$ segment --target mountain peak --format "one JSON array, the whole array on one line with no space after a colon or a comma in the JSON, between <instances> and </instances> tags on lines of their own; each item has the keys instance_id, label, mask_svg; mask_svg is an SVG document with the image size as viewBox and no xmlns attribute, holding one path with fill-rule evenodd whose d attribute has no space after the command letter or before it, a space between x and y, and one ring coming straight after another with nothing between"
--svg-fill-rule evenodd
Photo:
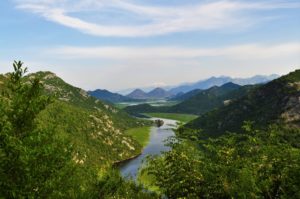
<instances>
[{"instance_id":1,"label":"mountain peak","mask_svg":"<svg viewBox=\"0 0 300 199\"><path fill-rule=\"evenodd\" d=\"M237 88L242 87L240 85L230 82L224 84L220 87L223 88Z\"/></svg>"},{"instance_id":2,"label":"mountain peak","mask_svg":"<svg viewBox=\"0 0 300 199\"><path fill-rule=\"evenodd\" d=\"M246 78L234 78L227 76L218 76L220 77L213 76L207 79L201 80L194 83L180 85L171 89L170 92L175 94L179 92L184 92L186 93L195 89L201 89L203 90L208 89L214 86L220 86L225 84L229 82L231 82L235 84L243 86L244 85L251 85L265 83L266 83L280 76L279 75L274 74L267 76L261 75L257 75L252 77Z\"/></svg>"},{"instance_id":3,"label":"mountain peak","mask_svg":"<svg viewBox=\"0 0 300 199\"><path fill-rule=\"evenodd\" d=\"M160 87L158 87L154 89L149 92L149 93L159 91L166 91L166 90Z\"/></svg>"},{"instance_id":4,"label":"mountain peak","mask_svg":"<svg viewBox=\"0 0 300 199\"><path fill-rule=\"evenodd\" d=\"M94 97L98 99L114 103L127 101L131 101L131 98L127 97L124 96L117 93L113 93L105 89L98 89L94 91L90 91L87 93Z\"/></svg>"},{"instance_id":5,"label":"mountain peak","mask_svg":"<svg viewBox=\"0 0 300 199\"><path fill-rule=\"evenodd\" d=\"M158 87L154 89L148 93L147 94L148 97L150 98L161 99L166 98L171 96L171 94L167 91L162 88Z\"/></svg>"},{"instance_id":6,"label":"mountain peak","mask_svg":"<svg viewBox=\"0 0 300 199\"><path fill-rule=\"evenodd\" d=\"M128 94L127 97L134 99L147 99L147 92L146 94L143 90L139 89L135 89L135 90Z\"/></svg>"}]
</instances>

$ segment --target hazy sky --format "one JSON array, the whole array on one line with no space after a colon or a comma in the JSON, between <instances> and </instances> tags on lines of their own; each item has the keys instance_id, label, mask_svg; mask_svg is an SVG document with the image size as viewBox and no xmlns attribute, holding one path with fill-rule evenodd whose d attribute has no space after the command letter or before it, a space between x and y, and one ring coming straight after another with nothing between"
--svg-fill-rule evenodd
<instances>
[{"instance_id":1,"label":"hazy sky","mask_svg":"<svg viewBox=\"0 0 300 199\"><path fill-rule=\"evenodd\" d=\"M0 0L0 73L11 71L11 64L13 60L22 60L29 68L30 72L42 70L52 71L71 84L87 89L104 88L116 91L121 89L150 86L173 85L183 82L192 82L212 76L227 75L235 77L246 77L258 74L285 74L300 67L300 0L219 0L74 0Z\"/></svg>"}]
</instances>

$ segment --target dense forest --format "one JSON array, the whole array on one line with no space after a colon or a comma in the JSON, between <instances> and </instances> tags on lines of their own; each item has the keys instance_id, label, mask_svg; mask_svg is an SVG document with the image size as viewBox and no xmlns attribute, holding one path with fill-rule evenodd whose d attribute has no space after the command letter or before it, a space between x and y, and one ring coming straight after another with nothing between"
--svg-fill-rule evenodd
<instances>
[{"instance_id":1,"label":"dense forest","mask_svg":"<svg viewBox=\"0 0 300 199\"><path fill-rule=\"evenodd\" d=\"M134 157L141 153L143 147L135 140L123 132L128 128L150 126L152 122L131 117L124 111L90 96L84 91L68 84L50 72L42 72L26 75L27 71L22 62L13 62L14 72L0 76L0 194L0 198L150 198L300 198L300 137L299 120L300 70L296 71L266 84L253 87L238 87L229 84L223 94L216 87L207 92L199 92L200 99L213 98L218 106L204 111L200 117L178 128L175 137L170 138L166 144L172 149L157 156L149 156L140 170L140 175L148 178L147 185L123 177L114 165L118 162ZM229 95L235 97L227 106L221 103Z\"/></svg>"},{"instance_id":2,"label":"dense forest","mask_svg":"<svg viewBox=\"0 0 300 199\"><path fill-rule=\"evenodd\" d=\"M0 130L0 142L1 146L0 155L0 198L100 198L105 195L109 197L112 193L116 196L132 198L132 195L149 195L142 192L141 188L129 181L123 181L119 174L114 172L112 166L113 162L119 161L140 154L141 147L138 143L125 135L121 131L125 124L129 126L143 125L147 122L132 119L124 113L115 113L112 107L89 97L78 94L79 90L64 83L58 79L49 74L45 80L57 82L73 91L57 87L50 87L41 76L43 72L35 75L24 76L28 69L22 66L22 62L14 62L14 72L1 77ZM46 95L47 87L59 91L52 95ZM64 100L59 99L62 92L65 96ZM68 99L66 94L72 95ZM102 181L108 178L112 180Z\"/></svg>"}]
</instances>

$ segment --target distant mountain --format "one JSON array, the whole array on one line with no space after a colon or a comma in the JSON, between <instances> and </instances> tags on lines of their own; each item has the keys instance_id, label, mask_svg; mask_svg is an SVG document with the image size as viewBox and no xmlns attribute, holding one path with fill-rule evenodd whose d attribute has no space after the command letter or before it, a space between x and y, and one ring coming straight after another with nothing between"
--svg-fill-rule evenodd
<instances>
[{"instance_id":1,"label":"distant mountain","mask_svg":"<svg viewBox=\"0 0 300 199\"><path fill-rule=\"evenodd\" d=\"M163 99L167 98L171 96L171 93L161 88L156 88L147 93L140 89L136 89L126 96L126 97L134 99Z\"/></svg>"},{"instance_id":2,"label":"distant mountain","mask_svg":"<svg viewBox=\"0 0 300 199\"><path fill-rule=\"evenodd\" d=\"M152 106L148 104L141 104L139 105L126 107L124 110L130 114L135 115L141 113L158 112L177 113L181 113L196 114L200 115L219 107L227 105L232 101L245 95L247 92L255 87L254 85L240 86L236 84L232 83L226 83L220 87L216 86L206 90L200 91L198 93L191 97L178 104L173 106L157 107Z\"/></svg>"},{"instance_id":3,"label":"distant mountain","mask_svg":"<svg viewBox=\"0 0 300 199\"><path fill-rule=\"evenodd\" d=\"M236 132L240 132L244 121L253 121L255 126L260 127L264 127L275 122L282 122L294 126L300 127L300 70L296 70L296 71L263 85L261 85L249 92L243 97L233 101L229 104L218 109L207 113L201 116L195 120L187 124L186 127L196 129L201 129L201 135L216 136L220 135L227 131Z\"/></svg>"},{"instance_id":4,"label":"distant mountain","mask_svg":"<svg viewBox=\"0 0 300 199\"><path fill-rule=\"evenodd\" d=\"M151 91L147 93L147 97L151 99L162 99L167 98L171 96L171 93L170 93L165 90L161 88L156 88Z\"/></svg>"},{"instance_id":5,"label":"distant mountain","mask_svg":"<svg viewBox=\"0 0 300 199\"><path fill-rule=\"evenodd\" d=\"M223 106L226 102L228 103L229 101L242 96L251 88L247 86L242 87L236 84L230 82L223 85L219 87L218 86L214 86L209 89L205 90L199 92L193 96L174 106L170 107L168 111L174 113L184 113L195 114L200 115L207 112L219 107Z\"/></svg>"},{"instance_id":6,"label":"distant mountain","mask_svg":"<svg viewBox=\"0 0 300 199\"><path fill-rule=\"evenodd\" d=\"M153 90L158 87L163 88L165 90L169 90L175 86L150 86L148 87L139 87L139 89L147 93ZM116 91L118 93L125 96L129 94L133 91L137 89L135 88L127 88L129 89L124 89Z\"/></svg>"},{"instance_id":7,"label":"distant mountain","mask_svg":"<svg viewBox=\"0 0 300 199\"><path fill-rule=\"evenodd\" d=\"M201 89L195 89L186 93L181 92L177 94L173 97L168 100L173 101L183 101L194 96L202 91Z\"/></svg>"},{"instance_id":8,"label":"distant mountain","mask_svg":"<svg viewBox=\"0 0 300 199\"><path fill-rule=\"evenodd\" d=\"M94 97L98 99L113 103L123 102L127 102L134 101L133 99L119 94L117 93L113 93L107 90L104 90L99 89L92 91L88 91L88 95L89 94Z\"/></svg>"},{"instance_id":9,"label":"distant mountain","mask_svg":"<svg viewBox=\"0 0 300 199\"><path fill-rule=\"evenodd\" d=\"M265 76L259 75L248 78L233 78L225 76L216 77L212 77L208 79L199 81L195 83L187 84L178 86L173 88L169 90L171 93L176 94L180 92L186 92L184 93L197 89L207 89L213 86L220 86L226 83L231 82L240 85L250 85L264 83L268 82L280 76L274 74L269 76Z\"/></svg>"},{"instance_id":10,"label":"distant mountain","mask_svg":"<svg viewBox=\"0 0 300 199\"><path fill-rule=\"evenodd\" d=\"M147 93L146 94L143 90L139 89L135 89L135 90L130 93L131 94L129 94L125 96L133 99L146 99L148 98Z\"/></svg>"}]
</instances>

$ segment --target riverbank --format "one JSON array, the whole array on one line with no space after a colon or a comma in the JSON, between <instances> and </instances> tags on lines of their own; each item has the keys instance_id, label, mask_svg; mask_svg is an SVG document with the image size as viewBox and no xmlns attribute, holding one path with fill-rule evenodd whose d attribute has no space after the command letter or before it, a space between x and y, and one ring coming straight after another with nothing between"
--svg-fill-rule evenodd
<instances>
[{"instance_id":1,"label":"riverbank","mask_svg":"<svg viewBox=\"0 0 300 199\"><path fill-rule=\"evenodd\" d=\"M149 144L150 136L150 131L151 127L149 126L145 126L147 127L143 127L133 128L126 131L125 134L130 136L140 144L143 148L147 146Z\"/></svg>"},{"instance_id":2,"label":"riverbank","mask_svg":"<svg viewBox=\"0 0 300 199\"><path fill-rule=\"evenodd\" d=\"M187 123L192 120L196 119L198 117L197 115L187 114L170 113L144 113L142 114L149 117L153 117L166 119L175 120L183 123Z\"/></svg>"}]
</instances>

